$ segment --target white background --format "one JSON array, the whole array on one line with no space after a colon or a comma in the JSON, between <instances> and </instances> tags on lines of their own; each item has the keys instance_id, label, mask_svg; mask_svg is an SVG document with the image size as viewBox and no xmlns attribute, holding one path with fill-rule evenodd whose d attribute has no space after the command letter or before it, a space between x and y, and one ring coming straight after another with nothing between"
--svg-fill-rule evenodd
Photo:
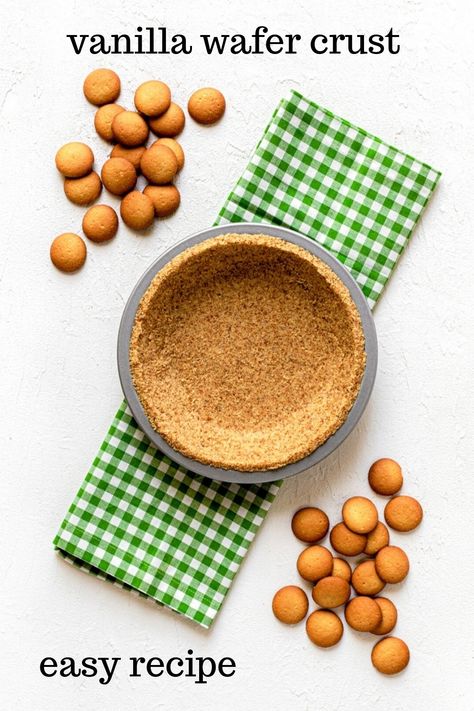
<instances>
[{"instance_id":1,"label":"white background","mask_svg":"<svg viewBox=\"0 0 474 711\"><path fill-rule=\"evenodd\" d=\"M2 551L1 566L1 708L26 710L155 709L203 710L306 709L325 711L472 708L468 671L473 652L472 473L473 179L474 149L472 15L468 2L408 0L339 2L306 0L223 3L216 0L204 2L28 2L3 3L1 59L1 294L2 460L0 511ZM122 398L115 363L115 339L124 301L145 267L175 241L211 223L254 148L278 100L292 87L444 172L439 188L375 312L381 361L373 397L357 430L325 463L285 484L239 573L213 629L207 632L179 617L69 567L54 554L51 542ZM389 593L400 610L396 633L408 642L413 658L405 674L385 679L370 666L370 651L375 639L346 629L341 645L323 652L307 640L303 625L287 629L273 618L270 607L274 590L286 583L298 583L294 562L301 547L289 532L290 516L301 504L319 504L336 523L343 500L353 494L368 495L367 466L381 455L399 459L405 472L404 492L420 498L426 514L421 528L409 536L392 535L407 551L413 567L406 582ZM150 236L138 236L122 226L112 244L90 246L86 266L77 275L62 275L49 263L48 250L54 236L64 231L79 231L83 210L67 202L53 160L58 147L71 139L90 142L100 167L110 148L93 133L93 109L82 96L82 79L93 68L106 64L119 72L124 86L119 102L131 108L134 88L144 80L157 77L171 84L175 100L184 106L191 92L204 84L222 88L229 105L222 123L206 130L189 121L181 138L187 162L179 181L183 206L173 218L156 224ZM96 679L43 679L38 670L43 656L183 656L190 647L198 654L234 657L239 671L230 679L213 678L207 686L195 686L191 680L128 678L124 663L109 686L100 686ZM133 32L137 25L167 26L172 32L185 32L195 45L191 56L74 56L66 33ZM274 31L303 33L298 56L206 57L197 42L199 33L250 32L261 23ZM395 56L315 56L307 49L313 33L385 33L391 27L400 34L401 52ZM101 199L115 206L117 201L104 193Z\"/></svg>"}]
</instances>

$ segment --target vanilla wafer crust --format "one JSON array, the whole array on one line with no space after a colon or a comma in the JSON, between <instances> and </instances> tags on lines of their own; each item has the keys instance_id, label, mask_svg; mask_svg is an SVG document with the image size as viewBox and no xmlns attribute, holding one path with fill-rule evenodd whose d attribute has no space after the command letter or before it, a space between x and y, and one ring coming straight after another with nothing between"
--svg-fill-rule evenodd
<instances>
[{"instance_id":1,"label":"vanilla wafer crust","mask_svg":"<svg viewBox=\"0 0 474 711\"><path fill-rule=\"evenodd\" d=\"M130 364L135 389L152 426L173 448L198 461L218 467L250 472L277 468L303 458L322 444L343 424L359 392L366 361L364 336L360 316L347 288L327 265L303 248L269 235L227 234L209 239L178 254L154 277L137 310L130 342Z\"/></svg>"}]
</instances>

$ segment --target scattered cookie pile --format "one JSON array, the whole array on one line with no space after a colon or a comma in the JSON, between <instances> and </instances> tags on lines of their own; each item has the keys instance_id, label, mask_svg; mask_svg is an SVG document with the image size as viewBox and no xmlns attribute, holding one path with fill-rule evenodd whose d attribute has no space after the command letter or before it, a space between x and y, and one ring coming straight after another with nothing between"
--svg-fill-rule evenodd
<instances>
[{"instance_id":1,"label":"scattered cookie pile","mask_svg":"<svg viewBox=\"0 0 474 711\"><path fill-rule=\"evenodd\" d=\"M367 497L357 496L347 500L342 509L342 520L330 530L330 540L332 547L338 554L347 557L366 555L354 568L343 558L336 557L325 547L319 544L329 531L329 519L322 510L312 507L306 507L296 512L291 523L294 535L309 546L302 551L297 560L297 571L303 579L313 584L312 597L319 608L310 614L306 622L306 632L312 642L321 647L329 647L338 643L343 634L343 623L333 609L345 604L345 618L348 625L359 632L369 632L376 635L387 635L394 629L397 619L397 610L392 601L379 595L387 584L396 584L404 580L409 571L409 559L400 547L390 544L389 529L379 520L376 506ZM403 479L401 468L394 460L385 458L377 461L371 466L368 477L370 486L377 494L392 497L385 506L384 516L389 528L406 533L420 525L423 515L422 506L412 496L396 495L402 487ZM287 624L296 624L306 617L309 605L305 590L291 584L279 590L273 598L272 609L277 619ZM396 674L407 666L410 654L407 645L401 639L389 636L377 642L372 651L372 662L376 669L385 674ZM356 594L351 600L351 585Z\"/></svg>"},{"instance_id":2,"label":"scattered cookie pile","mask_svg":"<svg viewBox=\"0 0 474 711\"><path fill-rule=\"evenodd\" d=\"M184 165L185 159L184 151L176 139L185 126L185 115L182 109L171 100L171 91L165 83L155 80L145 82L137 88L134 98L136 111L130 111L115 103L119 96L121 88L120 77L111 69L98 69L91 72L84 81L83 89L86 100L98 107L94 119L95 130L104 140L115 144L99 175L93 170L94 154L88 146L81 142L66 143L56 154L56 167L64 177L64 191L68 199L77 205L88 206L99 198L103 185L110 193L121 198L120 214L126 225L136 231L145 230L151 226L155 217L164 218L174 213L180 205L180 192L172 182ZM51 260L56 267L66 272L76 271L84 264L87 252L85 241L78 235L70 232L59 235L53 242L50 251ZM102 242L112 239L118 231L118 216L112 207L101 204L89 208L84 217L82 226L85 237L94 242ZM193 93L188 102L188 112L196 122L207 125L217 122L225 112L225 99L219 90L211 88L202 88ZM149 182L143 191L135 190L139 173ZM159 138L147 147L150 130Z\"/></svg>"}]
</instances>

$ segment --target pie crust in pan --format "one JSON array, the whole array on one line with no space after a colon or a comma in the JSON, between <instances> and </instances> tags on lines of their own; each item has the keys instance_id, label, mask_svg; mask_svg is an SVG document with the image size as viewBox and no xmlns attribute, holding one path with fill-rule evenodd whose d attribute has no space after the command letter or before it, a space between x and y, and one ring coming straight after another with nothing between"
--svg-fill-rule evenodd
<instances>
[{"instance_id":1,"label":"pie crust in pan","mask_svg":"<svg viewBox=\"0 0 474 711\"><path fill-rule=\"evenodd\" d=\"M344 423L359 391L366 363L364 333L359 313L346 286L328 265L302 247L279 238L262 234L228 234L209 238L179 253L156 274L140 301L133 325L129 350L131 374L136 392L151 425L175 450L204 464L247 472L276 469L304 458L325 442Z\"/></svg>"}]
</instances>

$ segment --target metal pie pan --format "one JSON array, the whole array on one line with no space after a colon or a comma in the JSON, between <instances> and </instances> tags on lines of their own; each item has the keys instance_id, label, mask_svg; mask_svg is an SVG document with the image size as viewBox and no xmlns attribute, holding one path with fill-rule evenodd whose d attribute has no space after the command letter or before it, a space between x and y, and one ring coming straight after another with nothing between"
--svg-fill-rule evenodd
<instances>
[{"instance_id":1,"label":"metal pie pan","mask_svg":"<svg viewBox=\"0 0 474 711\"><path fill-rule=\"evenodd\" d=\"M170 248L147 269L134 288L125 306L118 333L117 353L119 377L125 398L138 425L156 448L175 462L191 472L218 481L248 485L276 481L301 473L324 459L336 449L353 430L364 412L373 388L377 366L377 338L373 318L366 299L352 276L338 260L316 242L294 231L265 223L231 223L205 229L194 234ZM267 234L295 244L309 251L330 267L347 287L359 313L365 337L366 367L358 395L345 421L335 433L320 446L304 458L280 468L262 471L250 472L213 467L185 456L170 446L151 425L136 393L132 379L129 357L129 345L136 312L141 299L154 277L169 261L188 248L213 237L228 233Z\"/></svg>"}]
</instances>

